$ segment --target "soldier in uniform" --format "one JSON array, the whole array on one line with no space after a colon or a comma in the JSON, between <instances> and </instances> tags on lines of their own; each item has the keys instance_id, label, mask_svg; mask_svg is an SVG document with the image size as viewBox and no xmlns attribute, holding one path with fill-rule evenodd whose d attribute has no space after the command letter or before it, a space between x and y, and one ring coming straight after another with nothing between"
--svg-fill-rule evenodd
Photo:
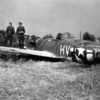
<instances>
[{"instance_id":1,"label":"soldier in uniform","mask_svg":"<svg viewBox=\"0 0 100 100\"><path fill-rule=\"evenodd\" d=\"M5 46L7 46L9 40L10 43L9 46L12 46L13 35L15 32L15 31L14 27L13 27L11 22L10 21L8 28L7 26L6 33L7 33L6 36L5 42Z\"/></svg>"},{"instance_id":2,"label":"soldier in uniform","mask_svg":"<svg viewBox=\"0 0 100 100\"><path fill-rule=\"evenodd\" d=\"M18 40L20 49L23 49L24 47L24 36L25 30L24 25L23 27L21 22L19 22L19 27L17 27L16 33L18 36Z\"/></svg>"}]
</instances>

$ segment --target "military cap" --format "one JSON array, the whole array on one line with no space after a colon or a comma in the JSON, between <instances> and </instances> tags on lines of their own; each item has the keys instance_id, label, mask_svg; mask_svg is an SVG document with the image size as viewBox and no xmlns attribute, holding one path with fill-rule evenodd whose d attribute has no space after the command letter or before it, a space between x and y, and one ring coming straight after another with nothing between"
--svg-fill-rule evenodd
<instances>
[{"instance_id":1,"label":"military cap","mask_svg":"<svg viewBox=\"0 0 100 100\"><path fill-rule=\"evenodd\" d=\"M10 22L8 23L12 25L12 22Z\"/></svg>"},{"instance_id":2,"label":"military cap","mask_svg":"<svg viewBox=\"0 0 100 100\"><path fill-rule=\"evenodd\" d=\"M21 22L17 22L21 25L23 23Z\"/></svg>"}]
</instances>

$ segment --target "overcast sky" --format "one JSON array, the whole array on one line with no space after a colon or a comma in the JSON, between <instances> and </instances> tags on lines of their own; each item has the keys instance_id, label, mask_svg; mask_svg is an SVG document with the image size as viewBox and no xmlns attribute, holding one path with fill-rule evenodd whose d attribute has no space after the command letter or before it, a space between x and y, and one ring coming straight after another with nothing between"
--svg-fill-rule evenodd
<instances>
[{"instance_id":1,"label":"overcast sky","mask_svg":"<svg viewBox=\"0 0 100 100\"><path fill-rule=\"evenodd\" d=\"M86 32L87 31L91 33L97 35L95 36L100 36L100 0L0 0L0 29L4 29L5 30L9 22L12 22L15 27L17 27L19 21L23 22L23 26L25 26L26 30L26 34L30 34L30 35L34 34L38 36L43 36L50 33L54 35L54 36L59 32L70 32L76 35L78 37L81 29L82 33Z\"/></svg>"}]
</instances>

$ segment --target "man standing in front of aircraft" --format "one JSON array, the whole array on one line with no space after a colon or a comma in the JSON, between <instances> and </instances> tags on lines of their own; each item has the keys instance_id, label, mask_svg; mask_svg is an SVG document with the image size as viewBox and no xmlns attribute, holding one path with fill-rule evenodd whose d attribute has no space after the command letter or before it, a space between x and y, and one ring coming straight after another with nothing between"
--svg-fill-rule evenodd
<instances>
[{"instance_id":1,"label":"man standing in front of aircraft","mask_svg":"<svg viewBox=\"0 0 100 100\"><path fill-rule=\"evenodd\" d=\"M19 22L19 27L17 27L16 33L18 36L18 40L20 49L24 49L24 39L25 41L24 36L25 30L24 25L23 27L21 22Z\"/></svg>"},{"instance_id":2,"label":"man standing in front of aircraft","mask_svg":"<svg viewBox=\"0 0 100 100\"><path fill-rule=\"evenodd\" d=\"M15 32L15 30L13 26L12 27L12 22L10 22L8 28L7 26L6 32L7 34L6 35L5 46L7 46L9 40L9 46L12 46L13 35Z\"/></svg>"}]
</instances>

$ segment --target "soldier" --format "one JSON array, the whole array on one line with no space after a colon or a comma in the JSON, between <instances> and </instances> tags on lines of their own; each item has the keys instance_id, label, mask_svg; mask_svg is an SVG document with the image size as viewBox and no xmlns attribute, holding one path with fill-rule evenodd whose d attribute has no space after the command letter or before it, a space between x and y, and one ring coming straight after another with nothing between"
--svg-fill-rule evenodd
<instances>
[{"instance_id":1,"label":"soldier","mask_svg":"<svg viewBox=\"0 0 100 100\"><path fill-rule=\"evenodd\" d=\"M7 46L9 40L10 43L9 46L12 46L13 35L15 32L15 31L14 27L13 27L11 22L10 21L8 28L7 26L6 33L7 33L6 36L5 42L5 46Z\"/></svg>"},{"instance_id":2,"label":"soldier","mask_svg":"<svg viewBox=\"0 0 100 100\"><path fill-rule=\"evenodd\" d=\"M25 30L24 25L23 27L21 22L19 22L19 27L17 27L16 33L18 36L18 40L20 49L23 49L24 47L24 36Z\"/></svg>"}]
</instances>

